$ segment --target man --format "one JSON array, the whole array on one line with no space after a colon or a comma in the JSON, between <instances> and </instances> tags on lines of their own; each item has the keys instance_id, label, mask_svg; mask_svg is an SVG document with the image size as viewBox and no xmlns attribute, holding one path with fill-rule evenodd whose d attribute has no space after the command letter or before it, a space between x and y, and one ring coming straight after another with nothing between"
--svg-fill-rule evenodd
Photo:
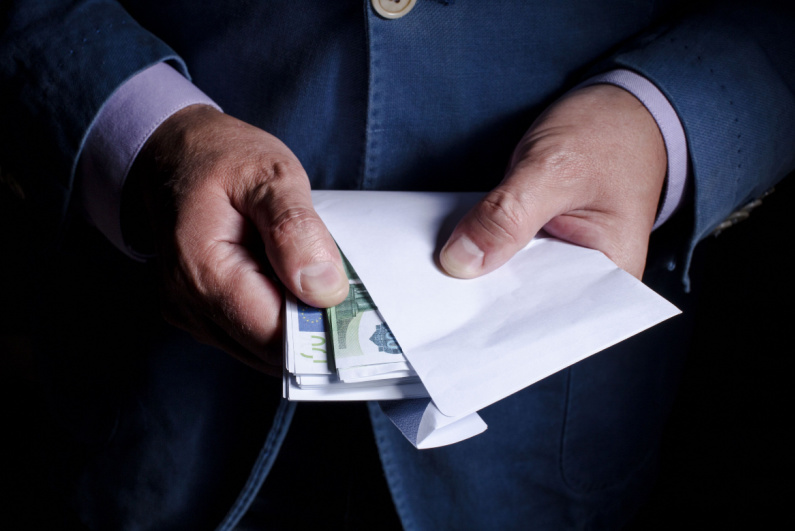
<instances>
[{"instance_id":1,"label":"man","mask_svg":"<svg viewBox=\"0 0 795 531\"><path fill-rule=\"evenodd\" d=\"M347 289L336 247L311 206L309 188L493 190L459 225L440 255L441 264L453 276L473 278L499 267L541 228L561 238L601 250L629 273L643 276L651 227L663 223L644 281L676 300L694 245L731 211L758 196L795 166L791 9L775 5L712 7L680 13L673 5L612 2L524 3L373 0L327 3L272 2L242 7L200 3L160 5L102 2L18 3L7 11L2 45L3 157L50 235L68 209L85 209L89 219L126 253L141 257L156 248L161 296L166 319L264 373L280 374L280 283L307 303L325 307L341 301ZM449 448L420 453L404 444L374 409L371 414L382 461L401 521L405 527L533 527L619 526L633 512L648 485L659 430L672 394L687 324L683 320L587 360L485 410L488 433ZM254 496L274 459L293 412L261 378L170 332L152 333L123 361L96 363L112 338L82 334L73 344L97 355L59 357L52 371L57 396L88 396L69 408L81 422L61 463L80 455L81 462L61 475L78 484L77 510L92 527L234 526ZM251 420L267 411L274 423L267 435ZM80 276L90 260L65 247ZM253 464L247 485L234 504L235 487ZM118 264L100 275L116 286ZM193 79L198 92L165 61ZM251 448L266 441L256 463ZM684 188L689 161L692 194ZM93 414L98 396L107 410ZM53 359L52 344L40 348Z\"/></svg>"}]
</instances>

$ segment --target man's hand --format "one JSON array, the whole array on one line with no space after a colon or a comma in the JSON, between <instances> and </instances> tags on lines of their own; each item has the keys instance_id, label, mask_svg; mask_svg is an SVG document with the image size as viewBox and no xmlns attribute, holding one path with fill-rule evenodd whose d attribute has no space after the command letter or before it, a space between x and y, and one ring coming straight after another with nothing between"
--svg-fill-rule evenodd
<instances>
[{"instance_id":1,"label":"man's hand","mask_svg":"<svg viewBox=\"0 0 795 531\"><path fill-rule=\"evenodd\" d=\"M268 262L285 287L311 306L326 307L340 303L347 295L348 285L336 245L312 207L309 180L295 155L278 139L257 128L205 106L191 106L177 113L155 131L136 162L137 178L141 179L162 265L163 314L168 321L191 332L198 340L220 347L251 366L273 375L281 374L281 291L268 272Z\"/></svg>"},{"instance_id":2,"label":"man's hand","mask_svg":"<svg viewBox=\"0 0 795 531\"><path fill-rule=\"evenodd\" d=\"M644 270L649 237L654 221L667 166L664 142L654 119L641 103L630 93L612 85L595 85L569 93L539 117L517 146L505 179L462 219L441 252L440 261L445 271L458 278L474 278L498 268L531 240L540 229L563 240L602 251L620 267L640 279Z\"/></svg>"}]
</instances>

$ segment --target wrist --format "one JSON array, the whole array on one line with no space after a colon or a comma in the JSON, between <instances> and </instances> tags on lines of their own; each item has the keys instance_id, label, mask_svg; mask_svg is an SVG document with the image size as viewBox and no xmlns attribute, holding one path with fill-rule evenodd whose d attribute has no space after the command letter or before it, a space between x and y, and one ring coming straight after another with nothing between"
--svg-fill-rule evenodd
<instances>
[{"instance_id":1,"label":"wrist","mask_svg":"<svg viewBox=\"0 0 795 531\"><path fill-rule=\"evenodd\" d=\"M667 155L667 171L654 226L655 230L667 221L678 209L684 200L685 191L689 177L688 162L688 149L684 129L677 113L667 98L660 89L645 77L633 71L625 69L617 69L592 77L578 86L585 87L597 84L608 84L623 88L634 96L643 104L653 117L662 135Z\"/></svg>"},{"instance_id":2,"label":"wrist","mask_svg":"<svg viewBox=\"0 0 795 531\"><path fill-rule=\"evenodd\" d=\"M152 255L156 249L156 234L163 221L161 213L170 211L159 208L162 204L170 202L168 185L177 171L179 166L189 160L192 147L191 132L212 114L223 114L215 108L202 104L194 104L179 110L166 119L149 137L137 155L130 169L122 191L121 208L121 218L122 234L126 244L140 253Z\"/></svg>"}]
</instances>

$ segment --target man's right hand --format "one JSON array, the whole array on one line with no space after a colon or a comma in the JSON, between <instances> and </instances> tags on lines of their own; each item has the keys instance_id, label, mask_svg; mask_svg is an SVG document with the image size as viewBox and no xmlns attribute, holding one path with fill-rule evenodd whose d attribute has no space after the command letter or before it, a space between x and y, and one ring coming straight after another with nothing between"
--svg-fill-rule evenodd
<instances>
[{"instance_id":1,"label":"man's right hand","mask_svg":"<svg viewBox=\"0 0 795 531\"><path fill-rule=\"evenodd\" d=\"M204 105L186 107L165 121L150 138L135 163L135 178L141 179L149 217L156 236L162 272L163 314L168 321L190 332L199 340L217 346L257 369L273 375L281 375L281 293L276 281L268 273L267 261L284 286L305 303L318 307L330 307L343 301L349 288L336 245L312 206L309 181L298 159L281 141L266 132Z\"/></svg>"}]
</instances>

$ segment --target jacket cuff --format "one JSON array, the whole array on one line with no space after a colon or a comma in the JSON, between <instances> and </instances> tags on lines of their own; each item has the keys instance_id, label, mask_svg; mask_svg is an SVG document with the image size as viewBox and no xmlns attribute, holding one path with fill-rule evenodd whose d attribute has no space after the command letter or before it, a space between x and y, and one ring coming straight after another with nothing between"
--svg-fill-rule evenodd
<instances>
[{"instance_id":1,"label":"jacket cuff","mask_svg":"<svg viewBox=\"0 0 795 531\"><path fill-rule=\"evenodd\" d=\"M136 74L115 91L102 108L86 138L86 142L78 163L77 172L83 203L90 221L118 248L129 256L138 260L145 260L148 256L138 252L125 240L121 223L121 205L122 191L129 171L137 155L153 132L168 118L181 109L196 104L210 105L220 110L219 106L172 67L164 63L159 63Z\"/></svg>"}]
</instances>

